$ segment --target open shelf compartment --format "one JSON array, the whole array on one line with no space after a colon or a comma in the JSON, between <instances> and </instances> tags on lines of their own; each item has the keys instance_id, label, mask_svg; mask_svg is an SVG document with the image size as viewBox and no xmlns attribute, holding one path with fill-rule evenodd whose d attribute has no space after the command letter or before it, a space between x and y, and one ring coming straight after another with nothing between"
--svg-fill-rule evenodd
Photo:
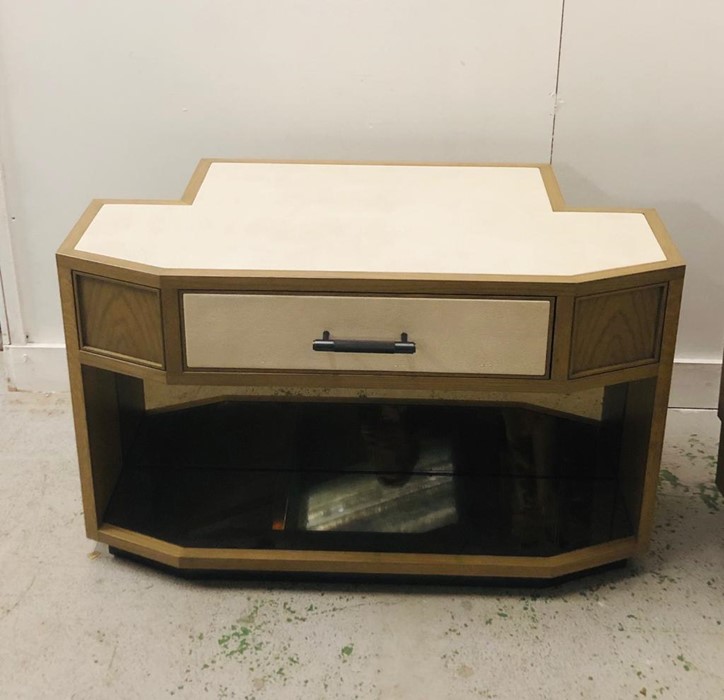
<instances>
[{"instance_id":1,"label":"open shelf compartment","mask_svg":"<svg viewBox=\"0 0 724 700\"><path fill-rule=\"evenodd\" d=\"M141 380L93 369L101 383L106 382L119 414L118 460L102 481L109 484L100 522L185 547L548 557L635 535L637 479L626 474L622 458L627 452L625 427L627 384L608 388L595 411L566 411L525 401L435 402L375 400L285 400L219 396L190 405L179 403L148 409ZM99 461L108 455L108 436L91 429L91 448ZM97 463L93 469L102 475L105 465Z\"/></svg>"}]
</instances>

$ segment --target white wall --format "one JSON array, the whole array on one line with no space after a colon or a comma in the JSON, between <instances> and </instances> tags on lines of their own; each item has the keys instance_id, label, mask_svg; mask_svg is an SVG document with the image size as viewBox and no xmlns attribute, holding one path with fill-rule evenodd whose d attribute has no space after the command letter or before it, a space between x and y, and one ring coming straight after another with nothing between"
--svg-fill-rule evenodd
<instances>
[{"instance_id":1,"label":"white wall","mask_svg":"<svg viewBox=\"0 0 724 700\"><path fill-rule=\"evenodd\" d=\"M199 158L208 156L285 158L548 161L562 1L398 0L257 0L150 2L146 0L1 0L0 49L3 112L2 157L6 167L8 204L25 328L31 342L62 342L53 252L92 197L178 197Z\"/></svg>"},{"instance_id":2,"label":"white wall","mask_svg":"<svg viewBox=\"0 0 724 700\"><path fill-rule=\"evenodd\" d=\"M63 342L52 254L91 197L174 197L180 194L197 160L205 156L292 158L517 161L549 161L563 0L183 0L160 2L133 0L0 0L0 155L5 171L9 222L24 330L34 345ZM678 356L706 360L720 359L724 322L721 266L724 261L724 128L724 66L718 41L724 34L724 7L715 1L615 0L605 3L566 0L553 161L571 204L657 206L690 263ZM10 261L0 240L0 271L7 282Z\"/></svg>"},{"instance_id":3,"label":"white wall","mask_svg":"<svg viewBox=\"0 0 724 700\"><path fill-rule=\"evenodd\" d=\"M565 196L572 205L652 206L657 208L688 263L677 353L678 358L721 361L724 338L724 4L717 0L635 0L608 0L604 2L566 0L559 86L560 107L556 119L553 161Z\"/></svg>"}]
</instances>

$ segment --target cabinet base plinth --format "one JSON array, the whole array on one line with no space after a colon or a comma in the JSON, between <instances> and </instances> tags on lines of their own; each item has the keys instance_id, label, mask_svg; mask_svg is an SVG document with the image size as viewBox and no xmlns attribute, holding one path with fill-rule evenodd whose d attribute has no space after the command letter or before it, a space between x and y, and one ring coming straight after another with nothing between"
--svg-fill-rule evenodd
<instances>
[{"instance_id":1,"label":"cabinet base plinth","mask_svg":"<svg viewBox=\"0 0 724 700\"><path fill-rule=\"evenodd\" d=\"M626 568L629 560L623 559L580 571L551 578L524 578L489 576L464 576L404 574L376 574L313 572L286 572L215 569L182 569L166 565L149 558L128 552L116 547L109 546L109 552L115 557L144 565L182 579L193 580L215 580L324 583L329 584L342 584L361 583L377 585L403 585L407 583L434 585L447 587L460 586L541 588L554 587L573 580Z\"/></svg>"}]
</instances>

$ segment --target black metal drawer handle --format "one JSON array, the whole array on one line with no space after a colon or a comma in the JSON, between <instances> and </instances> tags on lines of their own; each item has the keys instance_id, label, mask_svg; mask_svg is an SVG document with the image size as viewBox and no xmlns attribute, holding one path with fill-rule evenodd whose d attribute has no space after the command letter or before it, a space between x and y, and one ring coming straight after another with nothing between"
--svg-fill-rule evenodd
<instances>
[{"instance_id":1,"label":"black metal drawer handle","mask_svg":"<svg viewBox=\"0 0 724 700\"><path fill-rule=\"evenodd\" d=\"M359 353L394 354L413 354L417 351L415 343L408 341L408 333L401 333L400 341L351 340L347 339L331 340L329 331L324 331L321 339L314 340L312 344L312 350L320 352Z\"/></svg>"}]
</instances>

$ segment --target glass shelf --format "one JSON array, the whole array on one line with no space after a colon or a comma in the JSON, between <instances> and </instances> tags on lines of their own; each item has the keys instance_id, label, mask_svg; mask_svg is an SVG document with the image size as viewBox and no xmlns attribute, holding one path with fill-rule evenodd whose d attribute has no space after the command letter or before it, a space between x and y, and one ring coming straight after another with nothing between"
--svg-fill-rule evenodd
<instances>
[{"instance_id":1,"label":"glass shelf","mask_svg":"<svg viewBox=\"0 0 724 700\"><path fill-rule=\"evenodd\" d=\"M105 513L104 522L185 546L206 547L549 556L634 534L618 477L623 415L615 410L593 417L509 403L477 404L379 402L249 401L223 399L191 407L171 407L143 412L136 430L125 433L121 473Z\"/></svg>"}]
</instances>

